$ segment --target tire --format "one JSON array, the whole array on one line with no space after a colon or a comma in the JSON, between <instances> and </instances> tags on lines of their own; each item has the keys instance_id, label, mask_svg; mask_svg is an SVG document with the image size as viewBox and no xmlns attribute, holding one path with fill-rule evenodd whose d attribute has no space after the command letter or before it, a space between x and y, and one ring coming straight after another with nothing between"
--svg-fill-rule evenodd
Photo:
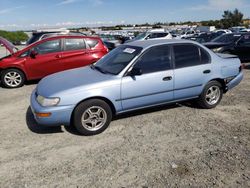
<instances>
[{"instance_id":1,"label":"tire","mask_svg":"<svg viewBox=\"0 0 250 188\"><path fill-rule=\"evenodd\" d=\"M198 99L198 105L202 108L207 109L211 109L216 107L220 102L222 98L223 93L222 84L217 81L210 81L205 87L203 91Z\"/></svg>"},{"instance_id":2,"label":"tire","mask_svg":"<svg viewBox=\"0 0 250 188\"><path fill-rule=\"evenodd\" d=\"M2 83L4 87L9 88L15 88L22 87L24 84L25 80L25 76L23 72L17 69L5 69L7 70L3 70L1 74L1 83Z\"/></svg>"},{"instance_id":3,"label":"tire","mask_svg":"<svg viewBox=\"0 0 250 188\"><path fill-rule=\"evenodd\" d=\"M112 112L110 107L105 101L98 99L90 99L92 100L88 100L81 103L75 108L73 116L73 124L79 133L86 136L95 135L100 133L104 131L109 125L112 119Z\"/></svg>"}]
</instances>

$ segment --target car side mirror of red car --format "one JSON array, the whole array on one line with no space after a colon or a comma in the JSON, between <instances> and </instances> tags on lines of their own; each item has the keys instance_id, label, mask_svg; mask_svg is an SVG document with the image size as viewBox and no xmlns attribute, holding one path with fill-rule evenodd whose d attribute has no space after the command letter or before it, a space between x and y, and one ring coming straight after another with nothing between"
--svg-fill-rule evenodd
<instances>
[{"instance_id":1,"label":"car side mirror of red car","mask_svg":"<svg viewBox=\"0 0 250 188\"><path fill-rule=\"evenodd\" d=\"M33 49L30 53L30 57L33 58L35 58L38 54L38 52L34 50Z\"/></svg>"}]
</instances>

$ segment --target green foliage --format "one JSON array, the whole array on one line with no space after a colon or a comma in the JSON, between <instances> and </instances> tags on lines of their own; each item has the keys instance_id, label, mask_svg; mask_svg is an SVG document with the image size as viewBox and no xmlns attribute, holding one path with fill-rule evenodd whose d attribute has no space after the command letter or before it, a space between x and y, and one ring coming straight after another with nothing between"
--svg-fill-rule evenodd
<instances>
[{"instance_id":1,"label":"green foliage","mask_svg":"<svg viewBox=\"0 0 250 188\"><path fill-rule=\"evenodd\" d=\"M236 9L232 12L228 10L223 12L225 13L221 16L224 18L221 19L221 23L223 28L230 28L230 27L242 25L243 21L243 14L237 9Z\"/></svg>"},{"instance_id":2,"label":"green foliage","mask_svg":"<svg viewBox=\"0 0 250 188\"><path fill-rule=\"evenodd\" d=\"M18 43L22 41L27 41L28 39L28 35L25 33L21 31L12 32L1 30L0 31L0 36L4 37L5 38L11 42L16 43Z\"/></svg>"}]
</instances>

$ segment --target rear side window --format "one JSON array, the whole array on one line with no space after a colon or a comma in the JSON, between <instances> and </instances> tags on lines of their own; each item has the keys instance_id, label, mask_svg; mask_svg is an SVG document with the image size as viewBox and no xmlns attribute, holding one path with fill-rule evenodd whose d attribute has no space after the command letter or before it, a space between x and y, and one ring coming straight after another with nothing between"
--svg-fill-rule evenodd
<instances>
[{"instance_id":1,"label":"rear side window","mask_svg":"<svg viewBox=\"0 0 250 188\"><path fill-rule=\"evenodd\" d=\"M160 46L154 47L151 48L142 55L139 59L135 65L135 67L139 68L141 69L143 74L161 71L167 70L171 69L171 62L170 47L165 45L164 46Z\"/></svg>"},{"instance_id":2,"label":"rear side window","mask_svg":"<svg viewBox=\"0 0 250 188\"><path fill-rule=\"evenodd\" d=\"M86 45L84 39L78 38L66 38L65 41L65 51L76 50L86 49Z\"/></svg>"},{"instance_id":3,"label":"rear side window","mask_svg":"<svg viewBox=\"0 0 250 188\"><path fill-rule=\"evenodd\" d=\"M198 47L194 45L185 44L183 45L177 45L173 47L174 51L175 63L175 68L181 68L185 67L194 66L207 63L209 62L209 58L208 54ZM200 55L201 52L201 57Z\"/></svg>"},{"instance_id":4,"label":"rear side window","mask_svg":"<svg viewBox=\"0 0 250 188\"><path fill-rule=\"evenodd\" d=\"M90 48L93 48L97 46L98 42L98 40L92 39L86 39L85 38L86 42Z\"/></svg>"},{"instance_id":5,"label":"rear side window","mask_svg":"<svg viewBox=\"0 0 250 188\"><path fill-rule=\"evenodd\" d=\"M201 64L206 64L210 63L210 56L209 55L204 49L200 48L201 62Z\"/></svg>"}]
</instances>

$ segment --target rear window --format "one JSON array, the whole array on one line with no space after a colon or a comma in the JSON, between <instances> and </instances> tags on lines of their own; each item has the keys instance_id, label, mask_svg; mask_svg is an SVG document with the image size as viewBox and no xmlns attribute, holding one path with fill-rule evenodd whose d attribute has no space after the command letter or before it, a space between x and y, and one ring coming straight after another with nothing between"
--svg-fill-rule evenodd
<instances>
[{"instance_id":1,"label":"rear window","mask_svg":"<svg viewBox=\"0 0 250 188\"><path fill-rule=\"evenodd\" d=\"M90 48L93 48L97 46L98 42L98 40L94 39L86 39L85 38L86 42Z\"/></svg>"}]
</instances>

